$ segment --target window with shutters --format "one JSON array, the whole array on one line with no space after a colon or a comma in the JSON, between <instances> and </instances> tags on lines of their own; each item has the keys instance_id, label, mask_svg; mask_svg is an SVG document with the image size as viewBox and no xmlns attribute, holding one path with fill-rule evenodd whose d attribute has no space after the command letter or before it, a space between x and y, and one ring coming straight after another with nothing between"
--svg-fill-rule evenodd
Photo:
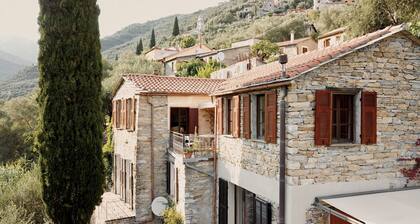
<instances>
[{"instance_id":1,"label":"window with shutters","mask_svg":"<svg viewBox=\"0 0 420 224\"><path fill-rule=\"evenodd\" d=\"M323 145L328 146L332 144L354 144L376 144L376 92L371 92L361 91L357 89L328 89L326 90L320 90L316 91L315 131L315 145Z\"/></svg>"},{"instance_id":2,"label":"window with shutters","mask_svg":"<svg viewBox=\"0 0 420 224\"><path fill-rule=\"evenodd\" d=\"M189 133L189 126L188 122L189 116L189 108L171 108L170 111L171 115L170 120L170 127L171 131L173 131L181 133Z\"/></svg>"},{"instance_id":3,"label":"window with shutters","mask_svg":"<svg viewBox=\"0 0 420 224\"><path fill-rule=\"evenodd\" d=\"M257 103L256 109L257 109L256 125L257 137L259 139L264 139L265 137L265 95L257 95L256 99Z\"/></svg>"},{"instance_id":4,"label":"window with shutters","mask_svg":"<svg viewBox=\"0 0 420 224\"><path fill-rule=\"evenodd\" d=\"M125 111L127 119L126 120L126 126L128 130L131 130L132 128L132 99L127 99L126 102L126 111Z\"/></svg>"},{"instance_id":5,"label":"window with shutters","mask_svg":"<svg viewBox=\"0 0 420 224\"><path fill-rule=\"evenodd\" d=\"M121 128L121 113L122 109L121 100L117 100L116 103L116 128L119 129Z\"/></svg>"}]
</instances>

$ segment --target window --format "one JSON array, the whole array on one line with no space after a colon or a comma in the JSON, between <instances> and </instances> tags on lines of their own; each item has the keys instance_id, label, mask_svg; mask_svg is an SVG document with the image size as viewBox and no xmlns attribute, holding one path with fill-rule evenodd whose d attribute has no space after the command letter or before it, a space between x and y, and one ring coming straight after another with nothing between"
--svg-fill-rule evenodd
<instances>
[{"instance_id":1,"label":"window","mask_svg":"<svg viewBox=\"0 0 420 224\"><path fill-rule=\"evenodd\" d=\"M127 99L126 102L126 111L125 111L127 119L126 121L127 123L127 129L131 130L132 122L133 117L132 114L132 99Z\"/></svg>"},{"instance_id":2,"label":"window","mask_svg":"<svg viewBox=\"0 0 420 224\"><path fill-rule=\"evenodd\" d=\"M121 128L121 113L122 109L121 100L117 100L116 103L116 126L118 129Z\"/></svg>"},{"instance_id":3,"label":"window","mask_svg":"<svg viewBox=\"0 0 420 224\"><path fill-rule=\"evenodd\" d=\"M232 134L233 124L233 108L232 99L227 99L227 132L226 134L230 135Z\"/></svg>"},{"instance_id":4,"label":"window","mask_svg":"<svg viewBox=\"0 0 420 224\"><path fill-rule=\"evenodd\" d=\"M247 70L251 70L252 68L252 64L250 60L247 64Z\"/></svg>"},{"instance_id":5,"label":"window","mask_svg":"<svg viewBox=\"0 0 420 224\"><path fill-rule=\"evenodd\" d=\"M325 90L316 90L315 127L315 145L321 145L328 146L335 143L351 143L372 144L376 144L377 135L376 131L377 121L377 97L375 92L365 92L355 89L329 89Z\"/></svg>"},{"instance_id":6,"label":"window","mask_svg":"<svg viewBox=\"0 0 420 224\"><path fill-rule=\"evenodd\" d=\"M272 217L271 216L271 204L257 198L255 202L255 223L258 224L270 224L271 222Z\"/></svg>"},{"instance_id":7,"label":"window","mask_svg":"<svg viewBox=\"0 0 420 224\"><path fill-rule=\"evenodd\" d=\"M256 126L257 132L257 136L255 136L259 139L264 139L265 133L265 95L257 95L257 117L256 121L257 127Z\"/></svg>"},{"instance_id":8,"label":"window","mask_svg":"<svg viewBox=\"0 0 420 224\"><path fill-rule=\"evenodd\" d=\"M170 129L172 131L178 132L181 133L188 133L188 115L189 109L187 108L171 108Z\"/></svg>"},{"instance_id":9,"label":"window","mask_svg":"<svg viewBox=\"0 0 420 224\"><path fill-rule=\"evenodd\" d=\"M308 52L308 48L306 47L302 47L302 53L304 53Z\"/></svg>"},{"instance_id":10,"label":"window","mask_svg":"<svg viewBox=\"0 0 420 224\"><path fill-rule=\"evenodd\" d=\"M353 107L354 95L333 94L332 129L332 143L349 143L353 142L353 135L354 137L353 128Z\"/></svg>"},{"instance_id":11,"label":"window","mask_svg":"<svg viewBox=\"0 0 420 224\"><path fill-rule=\"evenodd\" d=\"M330 38L328 38L323 41L324 48L331 46L330 45Z\"/></svg>"}]
</instances>

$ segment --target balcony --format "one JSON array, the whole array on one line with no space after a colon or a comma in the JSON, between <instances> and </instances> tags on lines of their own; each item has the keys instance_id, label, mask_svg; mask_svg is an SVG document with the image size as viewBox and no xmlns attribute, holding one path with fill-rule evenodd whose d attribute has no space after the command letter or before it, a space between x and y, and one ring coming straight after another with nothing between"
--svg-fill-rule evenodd
<instances>
[{"instance_id":1,"label":"balcony","mask_svg":"<svg viewBox=\"0 0 420 224\"><path fill-rule=\"evenodd\" d=\"M175 153L179 154L183 154L185 159L209 159L214 158L215 146L215 136L211 134L206 135L183 134L176 132L171 132L170 144L170 148L169 150Z\"/></svg>"}]
</instances>

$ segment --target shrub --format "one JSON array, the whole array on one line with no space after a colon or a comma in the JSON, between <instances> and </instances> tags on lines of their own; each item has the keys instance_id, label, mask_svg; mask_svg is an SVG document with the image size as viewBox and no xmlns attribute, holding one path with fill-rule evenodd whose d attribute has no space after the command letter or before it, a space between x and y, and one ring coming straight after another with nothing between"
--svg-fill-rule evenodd
<instances>
[{"instance_id":1,"label":"shrub","mask_svg":"<svg viewBox=\"0 0 420 224\"><path fill-rule=\"evenodd\" d=\"M252 46L251 50L251 54L256 57L258 57L263 60L266 60L272 56L277 54L279 51L279 46L267 40L263 40L261 41L253 46Z\"/></svg>"},{"instance_id":2,"label":"shrub","mask_svg":"<svg viewBox=\"0 0 420 224\"><path fill-rule=\"evenodd\" d=\"M164 219L164 224L184 224L184 221L182 215L177 211L176 210L174 206L172 206L165 210L163 217Z\"/></svg>"},{"instance_id":3,"label":"shrub","mask_svg":"<svg viewBox=\"0 0 420 224\"><path fill-rule=\"evenodd\" d=\"M192 60L180 63L177 64L177 71L178 71L177 75L180 76L186 77L189 76L197 76L198 72L200 68L204 67L205 63L203 60L198 59L194 59Z\"/></svg>"},{"instance_id":4,"label":"shrub","mask_svg":"<svg viewBox=\"0 0 420 224\"><path fill-rule=\"evenodd\" d=\"M196 43L196 39L194 37L190 36L186 36L182 38L181 39L179 45L182 48L188 48L194 46Z\"/></svg>"}]
</instances>

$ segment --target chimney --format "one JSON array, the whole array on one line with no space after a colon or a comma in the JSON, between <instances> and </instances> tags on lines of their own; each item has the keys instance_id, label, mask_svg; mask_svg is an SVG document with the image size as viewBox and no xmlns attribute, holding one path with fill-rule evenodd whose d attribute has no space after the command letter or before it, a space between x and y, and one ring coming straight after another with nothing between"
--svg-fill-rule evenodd
<instances>
[{"instance_id":1,"label":"chimney","mask_svg":"<svg viewBox=\"0 0 420 224\"><path fill-rule=\"evenodd\" d=\"M294 38L295 32L292 30L290 33L290 41L293 42L295 38L295 36Z\"/></svg>"},{"instance_id":2,"label":"chimney","mask_svg":"<svg viewBox=\"0 0 420 224\"><path fill-rule=\"evenodd\" d=\"M287 62L288 64L288 58L287 54L281 54L279 57L279 62L281 65L281 67L282 69L280 78L285 78L287 77L286 66Z\"/></svg>"}]
</instances>

